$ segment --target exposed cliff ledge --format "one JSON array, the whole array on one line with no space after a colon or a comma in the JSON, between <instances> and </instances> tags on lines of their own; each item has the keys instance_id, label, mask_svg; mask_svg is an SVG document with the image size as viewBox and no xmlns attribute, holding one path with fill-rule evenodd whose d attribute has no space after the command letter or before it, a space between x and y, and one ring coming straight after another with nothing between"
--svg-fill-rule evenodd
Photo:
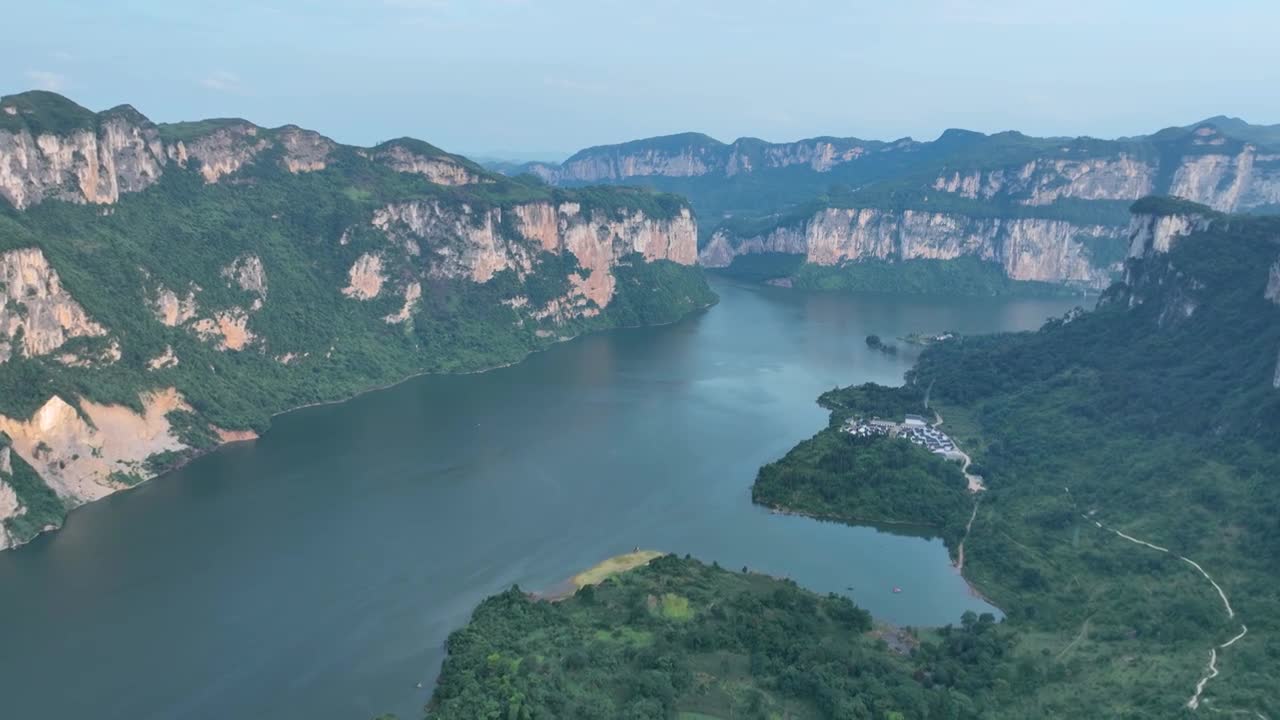
<instances>
[{"instance_id":1,"label":"exposed cliff ledge","mask_svg":"<svg viewBox=\"0 0 1280 720\"><path fill-rule=\"evenodd\" d=\"M1193 231L1206 229L1212 220L1208 215L1196 212L1170 214L1144 213L1134 213L1128 231L1129 243L1128 258L1140 258L1152 253L1164 253L1169 251L1177 238Z\"/></svg>"},{"instance_id":2,"label":"exposed cliff ledge","mask_svg":"<svg viewBox=\"0 0 1280 720\"><path fill-rule=\"evenodd\" d=\"M16 131L0 129L0 195L20 210L49 198L101 204L114 203L122 192L134 192L146 188L160 177L165 156L155 126L134 124L122 116L107 116L96 128L79 129L63 134L44 132L34 133L26 127Z\"/></svg>"},{"instance_id":3,"label":"exposed cliff ledge","mask_svg":"<svg viewBox=\"0 0 1280 720\"><path fill-rule=\"evenodd\" d=\"M668 177L696 177L714 175L729 177L771 169L806 166L814 172L825 173L840 165L855 161L869 153L884 148L886 143L864 141L854 138L820 137L785 143L771 143L753 138L742 138L727 144L698 133L686 133L608 146L589 148L577 153L559 165L548 163L531 163L522 168L553 184L589 183L607 181L623 181L629 178L661 176Z\"/></svg>"},{"instance_id":4,"label":"exposed cliff ledge","mask_svg":"<svg viewBox=\"0 0 1280 720\"><path fill-rule=\"evenodd\" d=\"M1156 167L1151 163L1138 160L1125 153L1116 156L1084 159L1035 159L1016 168L987 170L955 171L937 176L932 189L962 196L969 199L993 199L1003 194L1013 197L1021 204L1035 206L1049 205L1063 198L1074 198L1090 200L1135 200L1152 193L1155 183Z\"/></svg>"},{"instance_id":5,"label":"exposed cliff ledge","mask_svg":"<svg viewBox=\"0 0 1280 720\"><path fill-rule=\"evenodd\" d=\"M372 156L375 161L385 165L398 172L419 174L436 184L455 186L491 181L461 159L447 154L426 143L406 138L382 144L373 150Z\"/></svg>"},{"instance_id":6,"label":"exposed cliff ledge","mask_svg":"<svg viewBox=\"0 0 1280 720\"><path fill-rule=\"evenodd\" d=\"M682 208L671 218L651 218L639 210L616 213L586 209L578 202L543 202L519 204L509 208L476 209L466 204L446 205L434 200L389 205L375 212L371 223L396 245L409 248L414 256L425 249L431 258L427 276L468 279L478 283L488 282L497 273L511 269L520 278L533 271L536 253L572 254L586 272L570 275L576 299L565 299L578 309L570 314L591 316L609 304L616 287L613 269L623 256L639 252L647 261L666 260L689 266L697 262L696 225L689 208ZM363 297L376 286L381 289L381 264L375 270L363 256L352 269L348 295ZM503 231L504 226L514 227L515 235ZM590 301L593 307L575 300Z\"/></svg>"},{"instance_id":7,"label":"exposed cliff ledge","mask_svg":"<svg viewBox=\"0 0 1280 720\"><path fill-rule=\"evenodd\" d=\"M291 125L269 130L240 119L224 119L156 126L131 107L124 106L96 114L54 93L31 92L0 98L0 197L20 210L50 199L80 203L114 204L123 193L138 192L154 184L169 168L197 169L207 184L226 180L271 151L269 156L291 173L324 171L342 146L321 134ZM494 182L487 172L472 162L416 140L404 138L369 149L351 149L397 171L422 175L433 183L450 186Z\"/></svg>"},{"instance_id":8,"label":"exposed cliff ledge","mask_svg":"<svg viewBox=\"0 0 1280 720\"><path fill-rule=\"evenodd\" d=\"M50 266L41 250L30 248L10 251L0 254L0 322L0 363L6 361L16 349L29 357L51 353L70 338L106 335L106 329L90 319L84 309L62 286L57 272ZM15 349L12 344L20 339L22 345Z\"/></svg>"},{"instance_id":9,"label":"exposed cliff ledge","mask_svg":"<svg viewBox=\"0 0 1280 720\"><path fill-rule=\"evenodd\" d=\"M827 266L866 259L889 260L977 258L1000 264L1009 279L1074 284L1097 289L1105 287L1118 267L1096 267L1081 239L1087 237L1121 243L1121 233L1107 226L1081 226L1058 220L1027 218L976 218L962 215L909 210L897 212L870 208L829 208L820 211L799 225L775 227L764 234L739 238L719 229L699 255L705 267L726 267L736 255L764 252L803 254L807 263Z\"/></svg>"}]
</instances>

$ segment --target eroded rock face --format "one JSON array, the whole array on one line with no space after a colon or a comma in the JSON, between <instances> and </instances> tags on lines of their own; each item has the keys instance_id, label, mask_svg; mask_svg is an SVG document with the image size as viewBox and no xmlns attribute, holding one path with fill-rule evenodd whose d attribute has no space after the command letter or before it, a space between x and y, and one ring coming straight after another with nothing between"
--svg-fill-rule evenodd
<instances>
[{"instance_id":1,"label":"eroded rock face","mask_svg":"<svg viewBox=\"0 0 1280 720\"><path fill-rule=\"evenodd\" d=\"M318 133L293 126L288 126L277 132L277 138L284 150L284 156L281 161L291 173L311 172L322 170L326 167L330 153L337 147L336 143Z\"/></svg>"},{"instance_id":2,"label":"eroded rock face","mask_svg":"<svg viewBox=\"0 0 1280 720\"><path fill-rule=\"evenodd\" d=\"M216 342L219 350L241 351L248 346L257 338L248 327L249 315L243 308L234 307L217 313L211 318L203 318L194 323L192 327L201 339L208 342Z\"/></svg>"},{"instance_id":3,"label":"eroded rock face","mask_svg":"<svg viewBox=\"0 0 1280 720\"><path fill-rule=\"evenodd\" d=\"M0 550L6 549L12 546L13 542L8 533L4 524L6 520L25 514L26 509L20 501L14 488L9 482L12 477L11 447L0 447Z\"/></svg>"},{"instance_id":4,"label":"eroded rock face","mask_svg":"<svg viewBox=\"0 0 1280 720\"><path fill-rule=\"evenodd\" d=\"M513 237L504 232L503 208L478 211L466 205L445 206L432 200L390 205L374 213L373 224L397 244L420 243L431 251L432 263L427 272L436 277L464 278L483 284L500 271L512 270L521 276L533 271L537 252L572 253L589 273L572 275L573 297L564 299L559 318L567 313L594 315L611 301L616 283L612 270L622 256L639 252L647 261L666 260L688 265L696 261L696 223L687 207L671 218L653 219L638 211L619 216L598 211L587 213L578 203L526 203L507 210L519 235Z\"/></svg>"},{"instance_id":5,"label":"eroded rock face","mask_svg":"<svg viewBox=\"0 0 1280 720\"><path fill-rule=\"evenodd\" d=\"M1195 231L1207 229L1211 221L1207 217L1197 214L1182 214L1162 215L1136 214L1131 217L1128 231L1129 243L1128 258L1141 258L1150 253L1164 253L1169 251L1177 238Z\"/></svg>"},{"instance_id":6,"label":"eroded rock face","mask_svg":"<svg viewBox=\"0 0 1280 720\"><path fill-rule=\"evenodd\" d=\"M422 291L421 284L417 282L413 282L406 286L404 293L404 303L400 310L395 314L386 316L384 319L388 324L401 324L409 321L421 297Z\"/></svg>"},{"instance_id":7,"label":"eroded rock face","mask_svg":"<svg viewBox=\"0 0 1280 720\"><path fill-rule=\"evenodd\" d=\"M972 199L990 199L1002 194L1014 197L1022 204L1038 206L1051 204L1063 198L1074 198L1090 200L1134 200L1153 193L1156 170L1155 166L1122 153L1115 157L1080 160L1056 159L1036 159L1014 170L999 169L989 170L956 171L938 176L933 183L933 189Z\"/></svg>"},{"instance_id":8,"label":"eroded rock face","mask_svg":"<svg viewBox=\"0 0 1280 720\"><path fill-rule=\"evenodd\" d=\"M186 447L173 434L166 415L173 410L189 409L175 388L140 396L144 410L140 415L128 407L80 401L85 418L59 396L52 396L30 419L15 419L0 415L0 429L12 439L13 450L35 469L48 486L71 506L98 499L127 486L131 482L151 477L144 461L153 454Z\"/></svg>"},{"instance_id":9,"label":"eroded rock face","mask_svg":"<svg viewBox=\"0 0 1280 720\"><path fill-rule=\"evenodd\" d=\"M234 282L240 289L258 295L258 301L265 301L267 294L267 276L261 260L257 255L246 255L238 258L222 270L222 276Z\"/></svg>"},{"instance_id":10,"label":"eroded rock face","mask_svg":"<svg viewBox=\"0 0 1280 720\"><path fill-rule=\"evenodd\" d=\"M160 355L148 360L147 365L149 370L153 371L165 369L177 366L179 364L179 360L172 347L167 345L165 351Z\"/></svg>"},{"instance_id":11,"label":"eroded rock face","mask_svg":"<svg viewBox=\"0 0 1280 720\"><path fill-rule=\"evenodd\" d=\"M358 258L349 270L349 281L347 286L341 290L345 296L360 300L370 300L379 296L383 283L387 280L382 270L382 260L380 256L374 254L366 253Z\"/></svg>"},{"instance_id":12,"label":"eroded rock face","mask_svg":"<svg viewBox=\"0 0 1280 720\"><path fill-rule=\"evenodd\" d=\"M482 178L451 158L418 154L403 146L392 144L381 150L375 155L375 159L398 172L424 175L429 181L437 184L455 186L480 182Z\"/></svg>"},{"instance_id":13,"label":"eroded rock face","mask_svg":"<svg viewBox=\"0 0 1280 720\"><path fill-rule=\"evenodd\" d=\"M780 253L800 255L808 254L808 247L805 225L798 226L779 226L762 235L743 238L736 237L724 230L717 230L699 254L699 263L705 267L720 268L729 266L734 258L739 255L766 253Z\"/></svg>"},{"instance_id":14,"label":"eroded rock face","mask_svg":"<svg viewBox=\"0 0 1280 720\"><path fill-rule=\"evenodd\" d=\"M219 128L208 134L186 141L179 141L165 148L168 158L184 168L193 160L198 161L199 171L207 183L214 183L224 176L234 173L271 145L270 141L260 135L259 128L249 123L237 123Z\"/></svg>"},{"instance_id":15,"label":"eroded rock face","mask_svg":"<svg viewBox=\"0 0 1280 720\"><path fill-rule=\"evenodd\" d=\"M78 130L64 135L45 133L34 136L26 129L16 132L0 130L0 195L20 210L49 198L73 202L107 204L116 202L122 192L136 192L158 181L164 165L164 151L157 131L153 126L136 124L121 116L105 118L98 128Z\"/></svg>"},{"instance_id":16,"label":"eroded rock face","mask_svg":"<svg viewBox=\"0 0 1280 720\"><path fill-rule=\"evenodd\" d=\"M195 317L199 309L196 297L199 288L193 285L189 287L185 296L181 297L173 291L162 287L158 289L152 302L152 309L157 319L163 324L169 327L175 327L183 324Z\"/></svg>"},{"instance_id":17,"label":"eroded rock face","mask_svg":"<svg viewBox=\"0 0 1280 720\"><path fill-rule=\"evenodd\" d=\"M50 266L41 249L29 248L0 253L0 308L0 363L6 360L17 350L28 356L45 355L57 349L67 340L74 337L106 335L106 329L90 319L81 305L62 287L57 272ZM22 346L14 349L13 342L20 333Z\"/></svg>"},{"instance_id":18,"label":"eroded rock face","mask_svg":"<svg viewBox=\"0 0 1280 720\"><path fill-rule=\"evenodd\" d=\"M1010 279L1078 284L1099 289L1109 284L1112 268L1095 268L1079 238L1084 235L1120 239L1115 229L1099 226L1080 226L1062 221L1025 218L976 218L954 214L913 211L894 212L871 208L852 209L830 208L818 212L801 225L776 227L765 235L739 238L719 230L701 252L701 261L709 267L725 267L739 254L766 252L803 254L807 263L827 266L866 259L893 260L925 259L946 260L969 256L1000 264Z\"/></svg>"}]
</instances>

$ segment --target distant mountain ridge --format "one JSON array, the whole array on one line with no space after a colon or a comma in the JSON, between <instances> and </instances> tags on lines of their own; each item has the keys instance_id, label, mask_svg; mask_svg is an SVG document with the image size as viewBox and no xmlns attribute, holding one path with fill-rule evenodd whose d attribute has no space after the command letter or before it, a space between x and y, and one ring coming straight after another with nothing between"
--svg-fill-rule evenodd
<instances>
[{"instance_id":1,"label":"distant mountain ridge","mask_svg":"<svg viewBox=\"0 0 1280 720\"><path fill-rule=\"evenodd\" d=\"M788 283L815 280L817 286L858 286L848 278L850 263L944 262L974 257L1011 280L1101 289L1120 276L1130 202L1149 195L1171 195L1202 203L1222 212L1280 212L1280 126L1255 125L1221 116L1132 138L1035 138L1013 131L990 134L950 128L933 141L817 137L788 143L770 143L749 137L726 143L695 132L584 149L560 164L532 163L517 169L564 187L600 183L639 185L686 195L700 216L700 263L733 270L736 257L759 254L797 258L804 264L799 273L794 262L778 264Z\"/></svg>"}]
</instances>

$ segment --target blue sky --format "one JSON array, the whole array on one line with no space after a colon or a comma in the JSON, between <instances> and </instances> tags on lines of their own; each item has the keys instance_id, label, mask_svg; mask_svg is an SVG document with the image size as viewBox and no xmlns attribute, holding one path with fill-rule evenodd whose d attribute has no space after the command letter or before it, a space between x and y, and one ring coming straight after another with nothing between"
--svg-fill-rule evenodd
<instances>
[{"instance_id":1,"label":"blue sky","mask_svg":"<svg viewBox=\"0 0 1280 720\"><path fill-rule=\"evenodd\" d=\"M1258 123L1280 123L1280 3L1255 0L1072 0L884 0L876 3L827 0L368 0L332 1L39 0L5 8L5 42L0 47L0 94L38 87L56 90L95 110L126 102L158 121L237 115L270 126L293 122L343 141L364 144L408 134L463 153L568 152L586 146L694 129L727 140L746 135L781 141L822 134L882 139L934 137L949 126L992 132L1012 128L1039 135L1128 136L1223 113Z\"/></svg>"}]
</instances>

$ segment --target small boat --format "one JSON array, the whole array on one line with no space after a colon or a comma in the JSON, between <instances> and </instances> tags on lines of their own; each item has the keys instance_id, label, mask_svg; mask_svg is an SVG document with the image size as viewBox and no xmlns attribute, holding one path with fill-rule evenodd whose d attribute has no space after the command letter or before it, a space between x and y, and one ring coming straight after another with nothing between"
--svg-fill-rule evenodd
<instances>
[{"instance_id":1,"label":"small boat","mask_svg":"<svg viewBox=\"0 0 1280 720\"><path fill-rule=\"evenodd\" d=\"M902 588L895 586L892 591L892 592L896 594L902 592Z\"/></svg>"}]
</instances>

